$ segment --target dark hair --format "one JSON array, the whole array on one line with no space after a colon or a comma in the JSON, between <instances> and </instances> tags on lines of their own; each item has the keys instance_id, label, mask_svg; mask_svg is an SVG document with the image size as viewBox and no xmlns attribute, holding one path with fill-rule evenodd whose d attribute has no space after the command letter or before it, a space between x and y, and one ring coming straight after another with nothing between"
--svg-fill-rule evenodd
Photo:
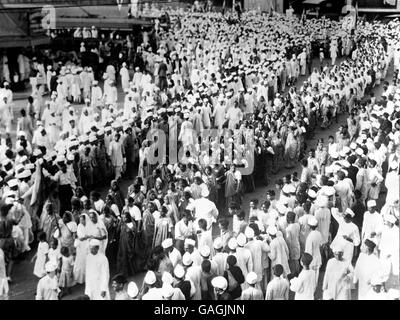
<instances>
[{"instance_id":1,"label":"dark hair","mask_svg":"<svg viewBox=\"0 0 400 320\"><path fill-rule=\"evenodd\" d=\"M38 240L41 241L46 241L46 237L47 237L45 232L39 232L38 235Z\"/></svg>"},{"instance_id":2,"label":"dark hair","mask_svg":"<svg viewBox=\"0 0 400 320\"><path fill-rule=\"evenodd\" d=\"M229 221L226 219L220 219L219 222L219 224L223 226L224 228L228 228L229 225Z\"/></svg>"},{"instance_id":3,"label":"dark hair","mask_svg":"<svg viewBox=\"0 0 400 320\"><path fill-rule=\"evenodd\" d=\"M67 247L63 247L65 246L61 247L60 252L63 256L68 255L69 255L70 251L69 253L69 248Z\"/></svg>"},{"instance_id":4,"label":"dark hair","mask_svg":"<svg viewBox=\"0 0 400 320\"><path fill-rule=\"evenodd\" d=\"M206 230L207 228L207 221L204 219L199 219L198 224L200 228Z\"/></svg>"},{"instance_id":5,"label":"dark hair","mask_svg":"<svg viewBox=\"0 0 400 320\"><path fill-rule=\"evenodd\" d=\"M233 255L229 255L227 258L227 263L229 266L233 266L236 265L237 261L236 257Z\"/></svg>"},{"instance_id":6,"label":"dark hair","mask_svg":"<svg viewBox=\"0 0 400 320\"><path fill-rule=\"evenodd\" d=\"M125 276L121 274L118 274L114 276L112 280L113 281L114 281L119 284L123 284L127 283L127 280Z\"/></svg>"},{"instance_id":7,"label":"dark hair","mask_svg":"<svg viewBox=\"0 0 400 320\"><path fill-rule=\"evenodd\" d=\"M283 271L283 266L280 264L276 264L273 268L273 272L275 276L280 277L283 273L284 269Z\"/></svg>"},{"instance_id":8,"label":"dark hair","mask_svg":"<svg viewBox=\"0 0 400 320\"><path fill-rule=\"evenodd\" d=\"M210 260L206 259L202 261L201 266L202 271L208 273L211 271L211 264Z\"/></svg>"}]
</instances>

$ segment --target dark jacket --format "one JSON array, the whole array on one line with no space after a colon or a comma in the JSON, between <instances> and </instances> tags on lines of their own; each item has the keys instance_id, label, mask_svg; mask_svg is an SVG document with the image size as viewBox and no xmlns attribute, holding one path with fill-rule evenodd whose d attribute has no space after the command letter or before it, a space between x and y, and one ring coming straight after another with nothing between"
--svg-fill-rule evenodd
<instances>
[{"instance_id":1,"label":"dark jacket","mask_svg":"<svg viewBox=\"0 0 400 320\"><path fill-rule=\"evenodd\" d=\"M185 280L180 282L175 286L175 287L180 289L185 297L185 300L190 300L190 295L191 285L189 281Z\"/></svg>"},{"instance_id":2,"label":"dark jacket","mask_svg":"<svg viewBox=\"0 0 400 320\"><path fill-rule=\"evenodd\" d=\"M244 276L241 269L238 266L234 265L236 266L231 266L228 270L224 272L224 276L227 280L228 282L228 290L227 290L230 294L232 299L236 299L240 297L242 292L241 285L245 280ZM233 277L236 281L238 285L234 288L229 288L233 285L230 283L229 278L228 272L230 272Z\"/></svg>"}]
</instances>

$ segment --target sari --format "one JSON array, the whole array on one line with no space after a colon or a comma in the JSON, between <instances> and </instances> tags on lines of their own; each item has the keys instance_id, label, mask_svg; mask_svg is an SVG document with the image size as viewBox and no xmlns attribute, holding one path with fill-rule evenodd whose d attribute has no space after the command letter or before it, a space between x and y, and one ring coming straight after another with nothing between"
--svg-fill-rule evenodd
<instances>
[{"instance_id":1,"label":"sari","mask_svg":"<svg viewBox=\"0 0 400 320\"><path fill-rule=\"evenodd\" d=\"M104 254L107 246L108 240L108 232L106 227L101 219L97 213L95 213L97 216L97 223L93 223L90 218L86 223L86 228L87 236L99 237L106 236L105 240L100 240L101 243L100 248L100 252Z\"/></svg>"},{"instance_id":2,"label":"sari","mask_svg":"<svg viewBox=\"0 0 400 320\"><path fill-rule=\"evenodd\" d=\"M82 284L85 282L86 258L89 252L88 247L88 239L83 240L82 238L86 237L86 228L83 224L79 224L77 228L77 239L75 240L76 252L76 256L74 265L73 270L74 279L77 283ZM90 218L86 214L82 214L85 216L85 221L88 221Z\"/></svg>"},{"instance_id":3,"label":"sari","mask_svg":"<svg viewBox=\"0 0 400 320\"><path fill-rule=\"evenodd\" d=\"M231 202L235 202L239 204L241 204L240 185L241 181L236 179L234 172L228 171L226 175L225 194L226 200L228 204Z\"/></svg>"},{"instance_id":4,"label":"sari","mask_svg":"<svg viewBox=\"0 0 400 320\"><path fill-rule=\"evenodd\" d=\"M152 247L160 246L164 240L168 238L169 237L168 235L172 233L172 226L173 228L172 220L168 217L161 217L156 221L155 225L153 242Z\"/></svg>"},{"instance_id":5,"label":"sari","mask_svg":"<svg viewBox=\"0 0 400 320\"><path fill-rule=\"evenodd\" d=\"M136 263L136 245L137 228L135 223L128 223L121 221L119 227L119 238L116 269L118 273L128 277L140 271L139 267Z\"/></svg>"},{"instance_id":6,"label":"sari","mask_svg":"<svg viewBox=\"0 0 400 320\"><path fill-rule=\"evenodd\" d=\"M298 143L298 139L296 137L294 132L289 131L286 141L285 146L285 153L286 167L289 168L293 168L297 159L298 151L299 147Z\"/></svg>"}]
</instances>

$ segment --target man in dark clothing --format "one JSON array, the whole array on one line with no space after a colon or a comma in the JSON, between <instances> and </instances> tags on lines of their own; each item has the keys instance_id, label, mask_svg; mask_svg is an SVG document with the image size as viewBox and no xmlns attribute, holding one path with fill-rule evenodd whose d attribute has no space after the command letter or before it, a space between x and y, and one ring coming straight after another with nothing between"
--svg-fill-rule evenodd
<instances>
[{"instance_id":1,"label":"man in dark clothing","mask_svg":"<svg viewBox=\"0 0 400 320\"><path fill-rule=\"evenodd\" d=\"M355 190L354 193L355 197L355 201L351 208L351 209L354 213L353 222L358 227L360 232L361 232L362 227L363 223L363 217L366 210L366 208L364 204L361 200L362 195L360 190Z\"/></svg>"},{"instance_id":2,"label":"man in dark clothing","mask_svg":"<svg viewBox=\"0 0 400 320\"><path fill-rule=\"evenodd\" d=\"M357 174L359 170L354 164L356 162L357 158L355 155L351 155L353 156L348 157L348 162L350 163L350 167L347 169L348 173L348 179L349 177L352 181L354 186L356 185L356 180Z\"/></svg>"},{"instance_id":3,"label":"man in dark clothing","mask_svg":"<svg viewBox=\"0 0 400 320\"><path fill-rule=\"evenodd\" d=\"M163 91L168 88L167 77L167 66L164 61L165 60L161 60L159 66L158 72L159 82L159 87L161 91Z\"/></svg>"},{"instance_id":4,"label":"man in dark clothing","mask_svg":"<svg viewBox=\"0 0 400 320\"><path fill-rule=\"evenodd\" d=\"M184 280L185 272L182 266L178 265L174 270L174 277L176 281L174 287L180 289L185 297L185 300L190 300L190 296L191 286L190 282L186 280Z\"/></svg>"},{"instance_id":5,"label":"man in dark clothing","mask_svg":"<svg viewBox=\"0 0 400 320\"><path fill-rule=\"evenodd\" d=\"M380 129L381 129L383 133L387 134L391 132L392 130L392 123L389 119L389 115L386 111L383 115L383 121L382 121ZM393 96L391 95L389 95L389 101L393 101Z\"/></svg>"},{"instance_id":6,"label":"man in dark clothing","mask_svg":"<svg viewBox=\"0 0 400 320\"><path fill-rule=\"evenodd\" d=\"M228 282L225 277L220 276L216 276L211 282L215 290L216 296L216 300L226 300L224 301L232 300L232 298L229 292L227 291L228 287Z\"/></svg>"},{"instance_id":7,"label":"man in dark clothing","mask_svg":"<svg viewBox=\"0 0 400 320\"><path fill-rule=\"evenodd\" d=\"M133 134L132 128L128 127L125 131L126 134L123 140L123 144L125 152L126 160L126 172L127 178L132 179L133 179L134 172L135 152L135 142L136 138Z\"/></svg>"},{"instance_id":8,"label":"man in dark clothing","mask_svg":"<svg viewBox=\"0 0 400 320\"><path fill-rule=\"evenodd\" d=\"M244 283L245 279L243 275L242 270L236 265L237 261L236 257L232 255L227 256L227 261L228 269L224 272L224 276L228 282L227 292L231 295L231 299L236 299L240 297L242 292L241 284Z\"/></svg>"}]
</instances>

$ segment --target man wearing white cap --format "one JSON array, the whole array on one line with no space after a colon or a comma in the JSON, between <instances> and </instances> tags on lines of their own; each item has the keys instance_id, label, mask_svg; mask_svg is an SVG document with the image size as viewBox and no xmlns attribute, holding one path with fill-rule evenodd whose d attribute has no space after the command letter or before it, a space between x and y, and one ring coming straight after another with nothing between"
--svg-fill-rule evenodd
<instances>
[{"instance_id":1,"label":"man wearing white cap","mask_svg":"<svg viewBox=\"0 0 400 320\"><path fill-rule=\"evenodd\" d=\"M102 100L103 96L102 89L98 86L98 82L99 81L95 80L92 82L91 99L91 107L95 110L102 105Z\"/></svg>"},{"instance_id":2,"label":"man wearing white cap","mask_svg":"<svg viewBox=\"0 0 400 320\"><path fill-rule=\"evenodd\" d=\"M347 181L345 181L345 175L343 171L338 171L337 174L338 181L334 187L335 189L341 205L342 211L345 212L347 208L351 207L352 201L353 191L351 187Z\"/></svg>"},{"instance_id":3,"label":"man wearing white cap","mask_svg":"<svg viewBox=\"0 0 400 320\"><path fill-rule=\"evenodd\" d=\"M336 235L332 242L331 246L335 246L337 242L342 242L344 247L343 255L343 259L351 262L353 258L354 248L360 246L360 236L358 228L352 221L353 216L354 218L354 213L349 207L344 213L340 214L337 208L331 208L332 217L338 222L339 227Z\"/></svg>"},{"instance_id":4,"label":"man wearing white cap","mask_svg":"<svg viewBox=\"0 0 400 320\"><path fill-rule=\"evenodd\" d=\"M372 238L379 239L382 232L384 221L383 223L383 218L381 214L376 210L376 200L367 200L367 210L364 214L363 219L363 223L361 233L361 241L363 242L367 239Z\"/></svg>"},{"instance_id":5,"label":"man wearing white cap","mask_svg":"<svg viewBox=\"0 0 400 320\"><path fill-rule=\"evenodd\" d=\"M144 278L144 284L148 286L148 291L144 294L143 295L141 300L163 300L162 291L162 289L155 286L157 281L155 273L153 271L149 270L146 274Z\"/></svg>"},{"instance_id":6,"label":"man wearing white cap","mask_svg":"<svg viewBox=\"0 0 400 320\"><path fill-rule=\"evenodd\" d=\"M194 215L196 220L194 224L195 228L197 228L199 219L204 219L207 221L207 225L208 229L210 229L217 218L219 213L214 202L210 201L207 197L210 195L209 191L207 187L203 187L201 191L201 198L195 200L193 206L194 204Z\"/></svg>"},{"instance_id":7,"label":"man wearing white cap","mask_svg":"<svg viewBox=\"0 0 400 320\"><path fill-rule=\"evenodd\" d=\"M390 300L389 296L385 290L384 289L384 281L383 277L379 274L374 274L371 279L370 281L371 287L370 289L365 296L365 300Z\"/></svg>"},{"instance_id":8,"label":"man wearing white cap","mask_svg":"<svg viewBox=\"0 0 400 320\"><path fill-rule=\"evenodd\" d=\"M182 259L182 263L184 267L186 270L186 280L189 280L194 286L194 294L191 294L192 300L201 300L201 275L202 271L201 266L201 261L199 265L194 265L192 258L189 252L187 252L183 255Z\"/></svg>"},{"instance_id":9,"label":"man wearing white cap","mask_svg":"<svg viewBox=\"0 0 400 320\"><path fill-rule=\"evenodd\" d=\"M247 238L246 240L246 235L242 233L239 233L236 239L237 244L236 253L234 254L237 260L237 265L242 271L244 277L246 277L249 272L253 271L253 260L251 251L247 248L246 249ZM245 283L242 284L242 289L245 289L247 287Z\"/></svg>"},{"instance_id":10,"label":"man wearing white cap","mask_svg":"<svg viewBox=\"0 0 400 320\"><path fill-rule=\"evenodd\" d=\"M216 295L216 300L231 300L231 296L230 295L227 291L228 285L227 279L221 276L218 276L213 279L212 278L211 284L213 285Z\"/></svg>"},{"instance_id":11,"label":"man wearing white cap","mask_svg":"<svg viewBox=\"0 0 400 320\"><path fill-rule=\"evenodd\" d=\"M202 261L202 258L198 250L195 246L196 243L195 240L188 238L184 240L184 246L185 252L190 254L192 260L194 265L200 266Z\"/></svg>"},{"instance_id":12,"label":"man wearing white cap","mask_svg":"<svg viewBox=\"0 0 400 320\"><path fill-rule=\"evenodd\" d=\"M57 265L52 262L47 262L45 266L46 275L42 278L38 282L36 294L35 299L38 300L58 300L58 295L60 291L58 284L58 279L56 275Z\"/></svg>"},{"instance_id":13,"label":"man wearing white cap","mask_svg":"<svg viewBox=\"0 0 400 320\"><path fill-rule=\"evenodd\" d=\"M135 282L132 281L128 283L127 289L127 293L131 300L138 300L137 297L139 293L138 287L137 286Z\"/></svg>"},{"instance_id":14,"label":"man wearing white cap","mask_svg":"<svg viewBox=\"0 0 400 320\"><path fill-rule=\"evenodd\" d=\"M217 270L216 275L221 277L226 269L226 262L228 255L226 252L223 252L223 245L222 241L220 237L217 237L214 241L213 246L215 250L215 253L212 259L213 262L215 262L217 266Z\"/></svg>"},{"instance_id":15,"label":"man wearing white cap","mask_svg":"<svg viewBox=\"0 0 400 320\"><path fill-rule=\"evenodd\" d=\"M278 231L275 226L270 226L267 228L267 232L271 240L269 244L270 250L268 255L271 260L271 268L278 264L282 265L283 269L284 269L283 276L290 274L290 270L288 262L289 258L289 250L285 241L282 236L277 236Z\"/></svg>"},{"instance_id":16,"label":"man wearing white cap","mask_svg":"<svg viewBox=\"0 0 400 320\"><path fill-rule=\"evenodd\" d=\"M164 299L167 292L167 297L168 295L168 300L185 300L185 297L182 292L180 288L173 287L174 282L174 278L173 277L170 273L165 271L162 275L162 281L163 285L162 286Z\"/></svg>"},{"instance_id":17,"label":"man wearing white cap","mask_svg":"<svg viewBox=\"0 0 400 320\"><path fill-rule=\"evenodd\" d=\"M268 261L266 258L267 253L269 252L270 248L267 242L260 240L255 237L255 233L253 228L247 227L245 230L245 236L247 239L247 243L244 248L248 249L251 253L253 266L254 267L248 271L254 271L257 275L257 287L264 291L266 290L267 278Z\"/></svg>"},{"instance_id":18,"label":"man wearing white cap","mask_svg":"<svg viewBox=\"0 0 400 320\"><path fill-rule=\"evenodd\" d=\"M256 288L255 287L258 281L258 277L256 273L254 272L249 272L246 277L246 281L249 286L250 287L244 290L243 289L240 300L264 300L264 296L261 290Z\"/></svg>"},{"instance_id":19,"label":"man wearing white cap","mask_svg":"<svg viewBox=\"0 0 400 320\"><path fill-rule=\"evenodd\" d=\"M315 272L315 280L317 284L318 282L319 274L319 270L322 264L321 252L321 248L324 243L321 233L317 230L318 224L318 220L312 215L308 220L308 224L311 230L306 239L305 248L304 252L308 253L312 256L312 260L309 268Z\"/></svg>"},{"instance_id":20,"label":"man wearing white cap","mask_svg":"<svg viewBox=\"0 0 400 320\"><path fill-rule=\"evenodd\" d=\"M344 248L345 246L343 240L331 244L331 248L333 252L334 257L329 260L327 264L322 287L324 300L349 300L351 297L351 292L350 292L353 269L351 261L343 259Z\"/></svg>"},{"instance_id":21,"label":"man wearing white cap","mask_svg":"<svg viewBox=\"0 0 400 320\"><path fill-rule=\"evenodd\" d=\"M164 253L167 255L171 262L174 268L175 268L177 264L181 262L182 257L180 252L174 247L173 246L173 239L169 238L167 238L162 242L162 246L164 250Z\"/></svg>"},{"instance_id":22,"label":"man wearing white cap","mask_svg":"<svg viewBox=\"0 0 400 320\"><path fill-rule=\"evenodd\" d=\"M365 300L366 295L370 288L370 282L372 278L376 273L382 275L383 273L382 265L379 259L374 253L376 245L372 240L366 239L364 242L364 246L357 260L354 271L354 276L353 280L354 284L358 284L358 300Z\"/></svg>"},{"instance_id":23,"label":"man wearing white cap","mask_svg":"<svg viewBox=\"0 0 400 320\"><path fill-rule=\"evenodd\" d=\"M108 285L110 276L109 271L109 263L107 257L103 253L99 252L99 249L101 244L99 240L95 239L91 239L89 242L89 251L86 262L85 283L85 294L88 295L91 300L110 300L109 289Z\"/></svg>"}]
</instances>

